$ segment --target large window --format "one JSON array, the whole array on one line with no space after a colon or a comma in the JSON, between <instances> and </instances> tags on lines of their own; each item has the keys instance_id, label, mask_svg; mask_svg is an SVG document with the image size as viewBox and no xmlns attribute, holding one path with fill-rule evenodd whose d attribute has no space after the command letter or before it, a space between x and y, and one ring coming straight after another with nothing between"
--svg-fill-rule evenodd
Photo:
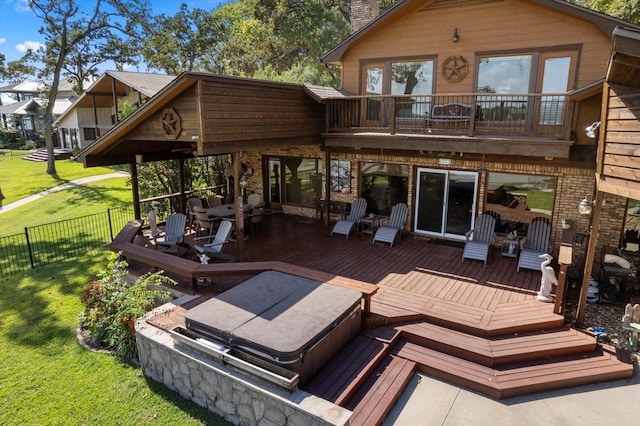
<instances>
[{"instance_id":1,"label":"large window","mask_svg":"<svg viewBox=\"0 0 640 426\"><path fill-rule=\"evenodd\" d=\"M307 159L291 157L284 158L285 199L285 203L296 204L312 207L316 207L316 200L321 198L322 188L322 161L318 159Z\"/></svg>"},{"instance_id":2,"label":"large window","mask_svg":"<svg viewBox=\"0 0 640 426\"><path fill-rule=\"evenodd\" d=\"M629 199L627 205L624 227L623 234L623 240L622 249L631 252L640 252L640 200Z\"/></svg>"},{"instance_id":3,"label":"large window","mask_svg":"<svg viewBox=\"0 0 640 426\"><path fill-rule=\"evenodd\" d=\"M367 213L371 213L383 215L389 215L394 204L401 202L407 204L408 196L408 177L409 167L405 165L382 163L361 163L361 173L362 185L361 196L367 200Z\"/></svg>"},{"instance_id":4,"label":"large window","mask_svg":"<svg viewBox=\"0 0 640 426\"><path fill-rule=\"evenodd\" d=\"M529 123L530 126L562 126L565 110L565 94L569 89L575 65L576 51L546 51L514 55L494 56L482 56L478 58L477 92L489 94L478 98L479 120L493 122ZM548 96L534 97L525 95L531 93L548 94Z\"/></svg>"},{"instance_id":5,"label":"large window","mask_svg":"<svg viewBox=\"0 0 640 426\"><path fill-rule=\"evenodd\" d=\"M506 232L517 230L524 233L533 218L542 216L551 220L555 196L557 179L555 177L491 172L488 178L485 210L497 212L500 216L499 231Z\"/></svg>"}]
</instances>

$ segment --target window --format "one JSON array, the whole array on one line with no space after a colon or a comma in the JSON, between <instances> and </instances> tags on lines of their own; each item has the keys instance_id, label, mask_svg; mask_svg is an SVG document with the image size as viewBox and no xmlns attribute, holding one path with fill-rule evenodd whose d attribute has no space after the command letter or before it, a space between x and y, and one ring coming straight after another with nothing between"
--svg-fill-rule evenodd
<instances>
[{"instance_id":1,"label":"window","mask_svg":"<svg viewBox=\"0 0 640 426\"><path fill-rule=\"evenodd\" d=\"M478 105L481 111L479 117L481 121L510 122L514 124L535 123L539 126L562 126L565 112L565 94L569 89L575 65L576 51L554 51L534 52L527 54L478 57L477 92L491 94L478 98ZM548 93L549 96L534 97L524 96L530 93Z\"/></svg>"},{"instance_id":2,"label":"window","mask_svg":"<svg viewBox=\"0 0 640 426\"><path fill-rule=\"evenodd\" d=\"M99 135L99 133L96 128L83 128L84 141L85 140L96 140Z\"/></svg>"},{"instance_id":3,"label":"window","mask_svg":"<svg viewBox=\"0 0 640 426\"><path fill-rule=\"evenodd\" d=\"M315 208L317 199L321 198L322 190L322 161L318 159L307 159L291 157L284 158L284 177L286 190L285 194L285 203L296 204Z\"/></svg>"},{"instance_id":4,"label":"window","mask_svg":"<svg viewBox=\"0 0 640 426\"><path fill-rule=\"evenodd\" d=\"M524 233L526 228L533 218L543 216L551 220L554 203L557 179L554 177L491 172L488 178L485 211L494 211L500 215L499 231L506 232L517 230Z\"/></svg>"},{"instance_id":5,"label":"window","mask_svg":"<svg viewBox=\"0 0 640 426\"><path fill-rule=\"evenodd\" d=\"M640 200L628 199L623 234L623 240L622 249L629 252L640 252Z\"/></svg>"},{"instance_id":6,"label":"window","mask_svg":"<svg viewBox=\"0 0 640 426\"><path fill-rule=\"evenodd\" d=\"M394 204L401 202L408 203L408 181L409 167L405 165L382 163L361 163L361 173L362 185L361 196L367 200L367 213L371 213L383 215L389 215Z\"/></svg>"}]
</instances>

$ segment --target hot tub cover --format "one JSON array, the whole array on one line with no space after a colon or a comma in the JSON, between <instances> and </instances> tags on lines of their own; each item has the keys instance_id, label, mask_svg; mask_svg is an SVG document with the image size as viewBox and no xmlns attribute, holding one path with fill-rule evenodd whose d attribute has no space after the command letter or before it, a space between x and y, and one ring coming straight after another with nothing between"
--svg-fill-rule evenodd
<instances>
[{"instance_id":1,"label":"hot tub cover","mask_svg":"<svg viewBox=\"0 0 640 426\"><path fill-rule=\"evenodd\" d=\"M350 316L357 320L359 326L361 293L355 290L278 272L268 271L260 274L244 282L230 290L191 309L185 315L187 327L231 347L237 347L281 361L297 359L305 351L321 340L333 329Z\"/></svg>"}]
</instances>

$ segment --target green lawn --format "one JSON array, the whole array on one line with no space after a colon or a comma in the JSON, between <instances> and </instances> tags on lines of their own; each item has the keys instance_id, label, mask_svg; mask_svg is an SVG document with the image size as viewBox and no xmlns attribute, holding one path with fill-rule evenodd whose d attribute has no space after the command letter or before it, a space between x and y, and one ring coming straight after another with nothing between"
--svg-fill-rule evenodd
<instances>
[{"instance_id":1,"label":"green lawn","mask_svg":"<svg viewBox=\"0 0 640 426\"><path fill-rule=\"evenodd\" d=\"M98 250L81 257L55 263L4 280L0 288L0 398L0 425L95 425L112 424L131 425L138 424L221 425L228 423L162 385L144 377L139 367L121 362L113 355L93 353L80 346L76 339L76 327L83 308L79 298L88 280L96 278L104 269L112 252Z\"/></svg>"},{"instance_id":2,"label":"green lawn","mask_svg":"<svg viewBox=\"0 0 640 426\"><path fill-rule=\"evenodd\" d=\"M132 192L127 178L113 178L94 182L50 194L40 199L0 214L0 236L5 236L23 232L25 227L39 225L96 213L104 212L108 209L132 203Z\"/></svg>"},{"instance_id":3,"label":"green lawn","mask_svg":"<svg viewBox=\"0 0 640 426\"><path fill-rule=\"evenodd\" d=\"M13 151L9 153L4 150L0 150L0 188L4 196L3 205L7 204L67 182L83 177L116 172L116 169L103 167L84 168L83 164L69 160L56 160L56 175L50 175L46 173L47 166L46 162L36 162L24 160L21 158L29 153L25 151Z\"/></svg>"}]
</instances>

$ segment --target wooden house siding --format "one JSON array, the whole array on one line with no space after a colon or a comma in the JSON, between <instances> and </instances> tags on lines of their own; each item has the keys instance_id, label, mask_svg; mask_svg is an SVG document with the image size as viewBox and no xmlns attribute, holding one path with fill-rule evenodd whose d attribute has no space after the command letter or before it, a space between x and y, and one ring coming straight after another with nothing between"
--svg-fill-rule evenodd
<instances>
[{"instance_id":1,"label":"wooden house siding","mask_svg":"<svg viewBox=\"0 0 640 426\"><path fill-rule=\"evenodd\" d=\"M349 48L342 59L343 71L342 87L354 93L361 93L361 63L383 59L395 58L437 56L436 93L473 93L475 66L474 59L477 52L522 52L528 50L564 48L569 47L579 51L579 68L575 87L580 87L602 78L605 74L611 48L610 35L604 34L596 25L573 16L517 0L506 0L502 2L419 11L419 6L408 7L383 23ZM442 77L441 65L450 55L462 55L468 62L470 67L468 76L459 83L449 83ZM461 40L455 44L451 39L455 27L458 31Z\"/></svg>"},{"instance_id":2,"label":"wooden house siding","mask_svg":"<svg viewBox=\"0 0 640 426\"><path fill-rule=\"evenodd\" d=\"M202 111L203 133L203 147L205 154L215 153L215 143L297 138L305 139L310 138L316 139L316 143L321 143L319 138L323 123L323 107L307 95L302 86L288 86L252 85L246 82L235 83L203 80L201 86L200 100Z\"/></svg>"},{"instance_id":3,"label":"wooden house siding","mask_svg":"<svg viewBox=\"0 0 640 426\"><path fill-rule=\"evenodd\" d=\"M598 169L600 173L600 190L635 199L640 199L640 91L635 87L611 84L606 86L605 97L605 103L607 107L605 111L606 117L604 124L605 135L603 148L600 155L601 160Z\"/></svg>"}]
</instances>

